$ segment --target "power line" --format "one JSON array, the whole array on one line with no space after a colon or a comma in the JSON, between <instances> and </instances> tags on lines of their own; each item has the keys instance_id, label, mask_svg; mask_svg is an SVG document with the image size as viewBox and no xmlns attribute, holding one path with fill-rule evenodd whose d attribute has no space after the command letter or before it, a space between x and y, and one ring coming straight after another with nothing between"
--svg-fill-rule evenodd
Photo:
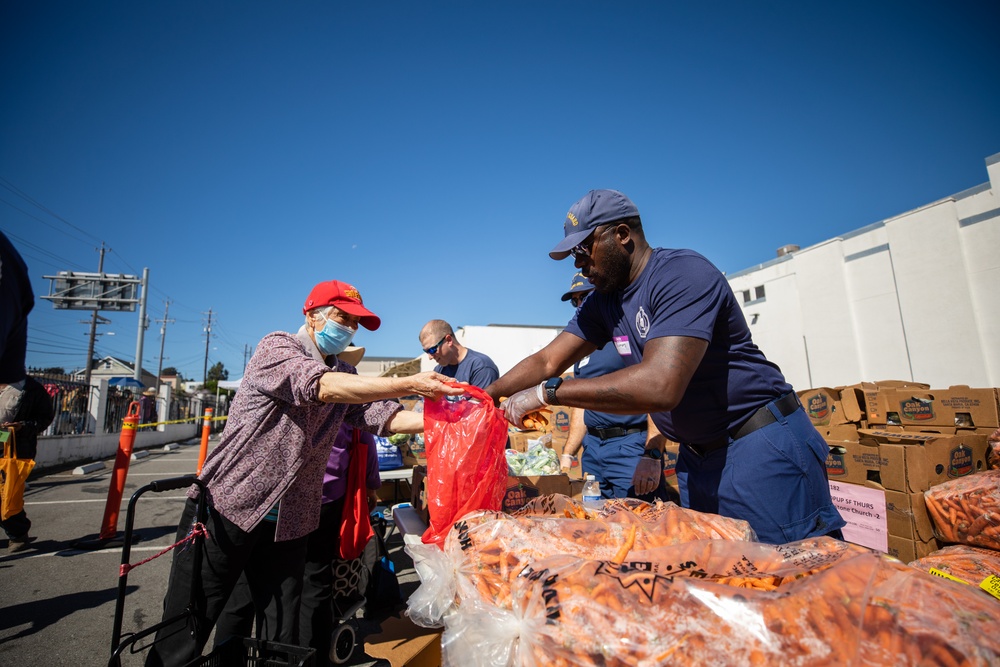
<instances>
[{"instance_id":1,"label":"power line","mask_svg":"<svg viewBox=\"0 0 1000 667\"><path fill-rule=\"evenodd\" d=\"M0 177L0 185L7 189L51 216L77 231L97 241L101 241L85 230L80 228L66 220L24 192L2 177ZM25 213L31 217L35 217L29 214Z\"/></svg>"}]
</instances>

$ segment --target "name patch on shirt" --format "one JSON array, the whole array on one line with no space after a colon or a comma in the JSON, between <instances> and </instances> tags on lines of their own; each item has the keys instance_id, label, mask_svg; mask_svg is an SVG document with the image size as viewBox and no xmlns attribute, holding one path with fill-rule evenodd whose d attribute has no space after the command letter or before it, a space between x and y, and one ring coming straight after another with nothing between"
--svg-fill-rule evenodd
<instances>
[{"instance_id":1,"label":"name patch on shirt","mask_svg":"<svg viewBox=\"0 0 1000 667\"><path fill-rule=\"evenodd\" d=\"M630 356L632 354L628 338L627 336L614 336L613 339L617 350L620 356Z\"/></svg>"}]
</instances>

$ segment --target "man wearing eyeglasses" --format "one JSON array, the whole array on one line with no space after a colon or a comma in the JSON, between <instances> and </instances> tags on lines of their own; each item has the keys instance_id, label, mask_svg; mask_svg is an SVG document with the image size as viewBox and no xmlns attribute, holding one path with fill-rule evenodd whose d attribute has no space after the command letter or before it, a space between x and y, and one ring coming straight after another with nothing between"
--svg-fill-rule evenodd
<instances>
[{"instance_id":1,"label":"man wearing eyeglasses","mask_svg":"<svg viewBox=\"0 0 1000 667\"><path fill-rule=\"evenodd\" d=\"M593 190L573 205L564 220L564 239L548 254L557 261L572 255L575 265L595 288L562 333L544 348L522 361L486 390L495 400L509 395L503 407L509 422L517 424L525 414L552 403L618 414L648 413L663 436L681 443L676 473L683 506L748 521L762 542L783 543L825 534L837 536L845 523L831 502L825 467L829 449L808 418L779 369L754 345L745 318L724 275L703 256L691 250L649 247L637 207L621 191ZM559 372L606 344L613 344L626 368L600 377L561 381Z\"/></svg>"},{"instance_id":2,"label":"man wearing eyeglasses","mask_svg":"<svg viewBox=\"0 0 1000 667\"><path fill-rule=\"evenodd\" d=\"M569 435L560 458L561 469L568 472L579 449L583 447L581 462L584 473L594 474L600 485L602 498L620 498L631 497L651 501L656 499L667 500L666 484L663 477L661 437L654 442L646 443L650 438L660 436L655 429L648 430L646 414L624 415L571 407ZM574 378L599 377L622 369L626 366L614 346L607 344L574 364ZM570 289L562 296L561 301L570 301L578 310L594 288L582 273L578 272L573 276Z\"/></svg>"},{"instance_id":3,"label":"man wearing eyeglasses","mask_svg":"<svg viewBox=\"0 0 1000 667\"><path fill-rule=\"evenodd\" d=\"M450 324L444 320L436 319L426 323L419 334L419 339L422 349L437 363L433 371L453 378L457 381L484 388L499 379L499 369L489 356L464 346L458 341Z\"/></svg>"}]
</instances>

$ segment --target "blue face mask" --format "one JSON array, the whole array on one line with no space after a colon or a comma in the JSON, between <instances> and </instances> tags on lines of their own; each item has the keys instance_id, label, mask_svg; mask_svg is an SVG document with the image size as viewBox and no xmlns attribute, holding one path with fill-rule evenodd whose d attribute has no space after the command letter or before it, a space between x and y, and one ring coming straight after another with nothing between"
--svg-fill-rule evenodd
<instances>
[{"instance_id":1,"label":"blue face mask","mask_svg":"<svg viewBox=\"0 0 1000 667\"><path fill-rule=\"evenodd\" d=\"M326 356L341 354L351 342L355 333L353 329L342 325L328 318L325 325L322 330L315 332L315 341L320 351Z\"/></svg>"}]
</instances>

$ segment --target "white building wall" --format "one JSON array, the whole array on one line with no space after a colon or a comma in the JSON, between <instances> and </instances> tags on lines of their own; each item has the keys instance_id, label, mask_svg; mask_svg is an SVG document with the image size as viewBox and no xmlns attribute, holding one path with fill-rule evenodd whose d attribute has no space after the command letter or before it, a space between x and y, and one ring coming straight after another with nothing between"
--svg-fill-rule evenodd
<instances>
[{"instance_id":1,"label":"white building wall","mask_svg":"<svg viewBox=\"0 0 1000 667\"><path fill-rule=\"evenodd\" d=\"M1000 154L986 159L990 182L884 221L729 276L757 344L797 389L891 379L915 380L943 388L951 385L1000 386L1000 199ZM766 291L763 299L754 298L758 286Z\"/></svg>"},{"instance_id":2,"label":"white building wall","mask_svg":"<svg viewBox=\"0 0 1000 667\"><path fill-rule=\"evenodd\" d=\"M490 326L467 326L459 328L455 331L456 338L464 346L487 355L493 360L502 375L527 356L541 349L550 342L562 331L564 327L519 326L512 325L494 325ZM421 358L420 368L422 372L432 370L436 364L428 355L424 354Z\"/></svg>"}]
</instances>

